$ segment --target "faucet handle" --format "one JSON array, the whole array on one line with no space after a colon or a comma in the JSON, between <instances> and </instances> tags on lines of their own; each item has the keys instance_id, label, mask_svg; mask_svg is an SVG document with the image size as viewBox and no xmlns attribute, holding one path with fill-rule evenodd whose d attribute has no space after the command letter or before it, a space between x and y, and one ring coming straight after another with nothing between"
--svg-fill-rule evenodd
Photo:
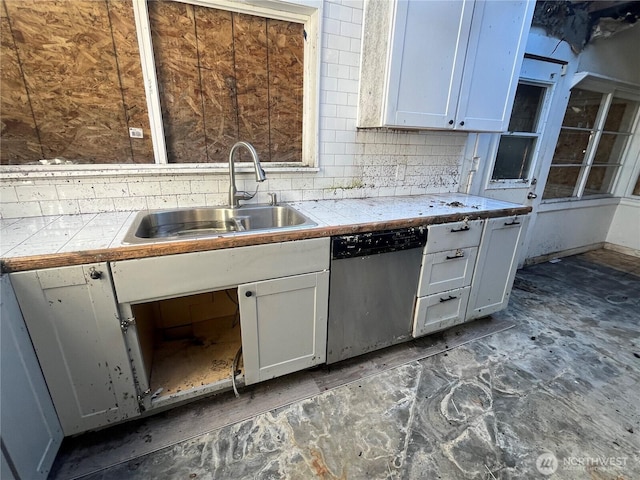
<instances>
[{"instance_id":1,"label":"faucet handle","mask_svg":"<svg viewBox=\"0 0 640 480\"><path fill-rule=\"evenodd\" d=\"M269 205L274 206L278 205L277 204L277 196L275 192L269 192L268 194L270 198Z\"/></svg>"}]
</instances>

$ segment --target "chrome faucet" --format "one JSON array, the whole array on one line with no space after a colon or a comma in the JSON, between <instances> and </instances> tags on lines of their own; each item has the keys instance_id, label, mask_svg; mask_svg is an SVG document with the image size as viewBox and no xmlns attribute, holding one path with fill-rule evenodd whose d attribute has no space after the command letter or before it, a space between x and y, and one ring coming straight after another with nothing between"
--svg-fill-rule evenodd
<instances>
[{"instance_id":1,"label":"chrome faucet","mask_svg":"<svg viewBox=\"0 0 640 480\"><path fill-rule=\"evenodd\" d=\"M243 141L239 141L232 146L229 155L229 176L230 180L229 195L229 205L232 207L240 207L239 200L251 200L256 195L243 191L238 191L235 184L234 155L237 149L244 146L249 152L252 158L254 165L256 178L256 182L263 182L266 178L266 174L260 165L260 161L257 153L254 147L250 143Z\"/></svg>"}]
</instances>

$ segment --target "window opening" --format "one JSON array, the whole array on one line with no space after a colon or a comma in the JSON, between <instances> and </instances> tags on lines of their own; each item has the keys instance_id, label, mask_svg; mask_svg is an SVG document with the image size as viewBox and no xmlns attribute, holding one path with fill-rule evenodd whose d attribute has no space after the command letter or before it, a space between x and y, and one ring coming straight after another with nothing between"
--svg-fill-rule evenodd
<instances>
[{"instance_id":1,"label":"window opening","mask_svg":"<svg viewBox=\"0 0 640 480\"><path fill-rule=\"evenodd\" d=\"M521 82L518 86L516 93L511 117L507 133L503 134L500 138L491 179L492 182L511 180L525 182L529 180L535 151L540 133L540 119L545 97L546 87Z\"/></svg>"},{"instance_id":2,"label":"window opening","mask_svg":"<svg viewBox=\"0 0 640 480\"><path fill-rule=\"evenodd\" d=\"M302 114L304 43L303 24L256 16L174 1L162 0L147 3L168 163L227 163L230 147L239 140L251 142L259 153L262 162L279 162L302 161Z\"/></svg>"},{"instance_id":3,"label":"window opening","mask_svg":"<svg viewBox=\"0 0 640 480\"><path fill-rule=\"evenodd\" d=\"M632 133L633 124L638 108L638 102L616 97L611 93L601 93L578 88L574 88L571 93L543 195L543 199L575 198L612 193L617 174L621 166L626 146Z\"/></svg>"}]
</instances>

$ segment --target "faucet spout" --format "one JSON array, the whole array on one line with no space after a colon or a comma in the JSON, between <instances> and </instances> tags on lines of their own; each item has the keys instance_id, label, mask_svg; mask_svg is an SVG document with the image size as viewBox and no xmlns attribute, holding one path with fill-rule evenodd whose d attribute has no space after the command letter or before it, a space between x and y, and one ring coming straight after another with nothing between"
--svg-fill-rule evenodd
<instances>
[{"instance_id":1,"label":"faucet spout","mask_svg":"<svg viewBox=\"0 0 640 480\"><path fill-rule=\"evenodd\" d=\"M256 182L263 182L266 178L266 174L262 168L260 162L258 155L254 147L250 143L243 141L239 141L232 146L229 155L229 177L230 181L229 192L229 205L233 207L239 207L240 205L239 200L250 200L255 194L250 194L247 192L237 190L235 182L234 153L242 146L247 149L251 155L255 170Z\"/></svg>"}]
</instances>

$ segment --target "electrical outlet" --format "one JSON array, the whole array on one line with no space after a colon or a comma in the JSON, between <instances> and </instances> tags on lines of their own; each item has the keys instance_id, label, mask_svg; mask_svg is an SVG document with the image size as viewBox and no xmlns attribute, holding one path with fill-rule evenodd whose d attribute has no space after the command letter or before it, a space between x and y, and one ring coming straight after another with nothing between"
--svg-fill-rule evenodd
<instances>
[{"instance_id":1,"label":"electrical outlet","mask_svg":"<svg viewBox=\"0 0 640 480\"><path fill-rule=\"evenodd\" d=\"M136 128L130 127L129 130L129 134L131 138L143 138L143 129L141 128Z\"/></svg>"}]
</instances>

